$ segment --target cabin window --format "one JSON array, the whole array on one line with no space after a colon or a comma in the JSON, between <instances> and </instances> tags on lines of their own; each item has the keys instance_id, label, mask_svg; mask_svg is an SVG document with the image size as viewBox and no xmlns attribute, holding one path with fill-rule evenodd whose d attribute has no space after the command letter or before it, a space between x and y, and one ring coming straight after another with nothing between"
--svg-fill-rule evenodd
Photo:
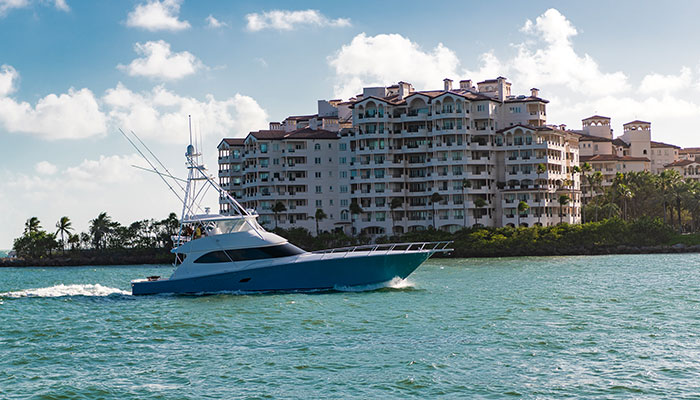
<instances>
[{"instance_id":1,"label":"cabin window","mask_svg":"<svg viewBox=\"0 0 700 400\"><path fill-rule=\"evenodd\" d=\"M301 249L287 242L286 244L256 248L240 249L220 251L215 251L205 254L193 262L195 263L217 263L235 261L245 261L270 258L286 257L305 253Z\"/></svg>"}]
</instances>

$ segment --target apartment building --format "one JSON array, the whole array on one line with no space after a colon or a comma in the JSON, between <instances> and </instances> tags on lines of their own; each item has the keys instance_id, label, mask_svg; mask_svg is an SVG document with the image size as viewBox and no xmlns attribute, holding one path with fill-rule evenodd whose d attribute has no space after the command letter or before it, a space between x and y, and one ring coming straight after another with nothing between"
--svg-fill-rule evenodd
<instances>
[{"instance_id":1,"label":"apartment building","mask_svg":"<svg viewBox=\"0 0 700 400\"><path fill-rule=\"evenodd\" d=\"M650 123L639 121L634 121L624 125L624 135L614 139L609 117L596 115L582 120L582 130L571 131L578 135L579 145L580 163L589 163L594 171L600 171L603 176L603 186L611 185L617 173L651 171L651 156ZM590 188L584 188L587 197L593 195Z\"/></svg>"},{"instance_id":2,"label":"apartment building","mask_svg":"<svg viewBox=\"0 0 700 400\"><path fill-rule=\"evenodd\" d=\"M529 96L511 96L511 84L503 77L477 83L476 87L468 80L460 81L459 88L453 88L451 79L444 79L442 90L415 91L410 83L400 82L394 86L365 88L353 103L353 129L342 132L340 142L345 152L340 154L341 194L349 193L352 202L356 202L363 211L358 215L351 215L353 231L376 235L421 230L431 227L451 231L476 224L490 226L516 225L517 221L510 195L537 202L537 206L519 219L522 224L536 223L530 214L540 213L537 223L548 225L557 223L551 203L552 193L544 201L544 185L534 193L536 163L543 162L547 165L546 179L561 187L564 181L563 175L571 174L569 162L578 162L578 143L575 135L545 127L547 100L540 98L537 89L532 89ZM518 154L514 160L506 159L506 151ZM577 211L566 214L572 214L571 221L577 221ZM577 183L572 186L574 192L579 190ZM507 137L514 140L509 146ZM507 167L514 176L507 175Z\"/></svg>"},{"instance_id":3,"label":"apartment building","mask_svg":"<svg viewBox=\"0 0 700 400\"><path fill-rule=\"evenodd\" d=\"M562 221L573 223L580 222L580 178L572 168L579 163L579 135L563 129L546 125L546 100L539 97L539 90L532 88L529 95L511 95L511 83L501 77L475 84L463 79L456 88L451 79L445 79L441 90L416 91L410 83L402 82L388 87L370 87L348 101L319 100L317 114L291 116L280 122L270 122L270 129L249 133L245 139L224 139L219 145L220 182L247 208L255 209L260 215L260 221L268 226L303 227L313 232L316 228L315 211L321 208L329 217L318 224L321 230L343 229L348 233L378 235L423 230L433 226L437 229L455 231L465 226L552 225ZM517 211L520 200L528 204L529 210ZM572 198L568 204L559 204L561 194ZM279 201L286 211L274 213L273 208ZM356 203L361 212L351 213L352 203ZM221 212L227 212L226 205L221 201ZM537 171L540 164L545 166L544 171Z\"/></svg>"},{"instance_id":4,"label":"apartment building","mask_svg":"<svg viewBox=\"0 0 700 400\"><path fill-rule=\"evenodd\" d=\"M255 209L260 216L259 221L267 227L303 227L315 233L316 227L315 213L317 209L323 210L327 217L318 221L319 230L333 230L339 224L338 169L337 157L338 133L321 129L302 128L288 132L281 130L268 130L252 132L244 139L242 188L243 194L240 201L245 208ZM275 212L272 208L278 203L284 204L284 212Z\"/></svg>"},{"instance_id":5,"label":"apartment building","mask_svg":"<svg viewBox=\"0 0 700 400\"><path fill-rule=\"evenodd\" d=\"M227 190L231 196L238 200L243 198L244 139L236 138L225 138L218 144L218 168L219 183L223 189ZM219 198L220 212L225 213L229 211L230 205L226 202L224 198Z\"/></svg>"},{"instance_id":6,"label":"apartment building","mask_svg":"<svg viewBox=\"0 0 700 400\"><path fill-rule=\"evenodd\" d=\"M666 169L673 170L677 172L685 179L691 179L696 181L700 181L700 161L693 160L687 159L682 159L666 165Z\"/></svg>"}]
</instances>

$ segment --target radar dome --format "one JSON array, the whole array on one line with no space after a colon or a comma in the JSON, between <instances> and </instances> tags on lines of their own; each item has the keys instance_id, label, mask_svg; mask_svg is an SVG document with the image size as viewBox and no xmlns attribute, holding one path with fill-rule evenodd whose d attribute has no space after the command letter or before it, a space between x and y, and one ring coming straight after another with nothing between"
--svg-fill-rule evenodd
<instances>
[{"instance_id":1,"label":"radar dome","mask_svg":"<svg viewBox=\"0 0 700 400\"><path fill-rule=\"evenodd\" d=\"M186 156L194 156L195 152L194 146L190 144L190 145L187 146Z\"/></svg>"}]
</instances>

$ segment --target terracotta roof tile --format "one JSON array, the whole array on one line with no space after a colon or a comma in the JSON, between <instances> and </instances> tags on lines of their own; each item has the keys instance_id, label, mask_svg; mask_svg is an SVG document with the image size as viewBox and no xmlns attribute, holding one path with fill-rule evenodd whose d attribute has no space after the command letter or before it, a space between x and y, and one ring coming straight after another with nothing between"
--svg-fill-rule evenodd
<instances>
[{"instance_id":1,"label":"terracotta roof tile","mask_svg":"<svg viewBox=\"0 0 700 400\"><path fill-rule=\"evenodd\" d=\"M668 147L680 149L680 146L678 146L661 142L651 141L651 147L653 148Z\"/></svg>"},{"instance_id":2,"label":"terracotta roof tile","mask_svg":"<svg viewBox=\"0 0 700 400\"><path fill-rule=\"evenodd\" d=\"M649 158L643 157L623 156L619 156L612 154L599 154L591 156L580 156L580 162L601 161L629 161L650 162Z\"/></svg>"}]
</instances>

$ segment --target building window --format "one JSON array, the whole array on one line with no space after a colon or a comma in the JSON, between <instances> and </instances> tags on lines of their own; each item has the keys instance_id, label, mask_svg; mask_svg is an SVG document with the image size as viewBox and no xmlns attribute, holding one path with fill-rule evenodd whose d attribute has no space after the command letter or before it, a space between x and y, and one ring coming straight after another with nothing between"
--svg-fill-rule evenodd
<instances>
[{"instance_id":1,"label":"building window","mask_svg":"<svg viewBox=\"0 0 700 400\"><path fill-rule=\"evenodd\" d=\"M349 203L349 200L347 199L341 199L340 202L341 207L347 207Z\"/></svg>"},{"instance_id":2,"label":"building window","mask_svg":"<svg viewBox=\"0 0 700 400\"><path fill-rule=\"evenodd\" d=\"M340 172L341 178L347 178L347 171L342 171Z\"/></svg>"},{"instance_id":3,"label":"building window","mask_svg":"<svg viewBox=\"0 0 700 400\"><path fill-rule=\"evenodd\" d=\"M346 164L346 157L340 157L339 159L339 163L342 164Z\"/></svg>"},{"instance_id":4,"label":"building window","mask_svg":"<svg viewBox=\"0 0 700 400\"><path fill-rule=\"evenodd\" d=\"M273 159L273 165L279 165L279 159L275 158L277 159Z\"/></svg>"},{"instance_id":5,"label":"building window","mask_svg":"<svg viewBox=\"0 0 700 400\"><path fill-rule=\"evenodd\" d=\"M321 172L315 172L315 178L321 178L322 176L321 177Z\"/></svg>"},{"instance_id":6,"label":"building window","mask_svg":"<svg viewBox=\"0 0 700 400\"><path fill-rule=\"evenodd\" d=\"M320 207L319 208L323 206L322 204L322 200L318 199L320 200L317 200L315 201L316 207Z\"/></svg>"},{"instance_id":7,"label":"building window","mask_svg":"<svg viewBox=\"0 0 700 400\"><path fill-rule=\"evenodd\" d=\"M318 193L322 193L322 186L315 186L315 192Z\"/></svg>"},{"instance_id":8,"label":"building window","mask_svg":"<svg viewBox=\"0 0 700 400\"><path fill-rule=\"evenodd\" d=\"M265 143L261 143L260 145L260 149L261 153L267 153L268 147L269 146Z\"/></svg>"},{"instance_id":9,"label":"building window","mask_svg":"<svg viewBox=\"0 0 700 400\"><path fill-rule=\"evenodd\" d=\"M347 193L348 191L348 186L346 185L341 185L340 188L340 193Z\"/></svg>"},{"instance_id":10,"label":"building window","mask_svg":"<svg viewBox=\"0 0 700 400\"><path fill-rule=\"evenodd\" d=\"M316 150L320 150L320 146L321 148L320 144L316 143L318 144L315 144L314 149Z\"/></svg>"},{"instance_id":11,"label":"building window","mask_svg":"<svg viewBox=\"0 0 700 400\"><path fill-rule=\"evenodd\" d=\"M317 158L319 157L315 158L315 164L321 164L321 158Z\"/></svg>"},{"instance_id":12,"label":"building window","mask_svg":"<svg viewBox=\"0 0 700 400\"><path fill-rule=\"evenodd\" d=\"M343 151L347 150L347 144L345 143L340 143L339 146L339 150Z\"/></svg>"}]
</instances>

